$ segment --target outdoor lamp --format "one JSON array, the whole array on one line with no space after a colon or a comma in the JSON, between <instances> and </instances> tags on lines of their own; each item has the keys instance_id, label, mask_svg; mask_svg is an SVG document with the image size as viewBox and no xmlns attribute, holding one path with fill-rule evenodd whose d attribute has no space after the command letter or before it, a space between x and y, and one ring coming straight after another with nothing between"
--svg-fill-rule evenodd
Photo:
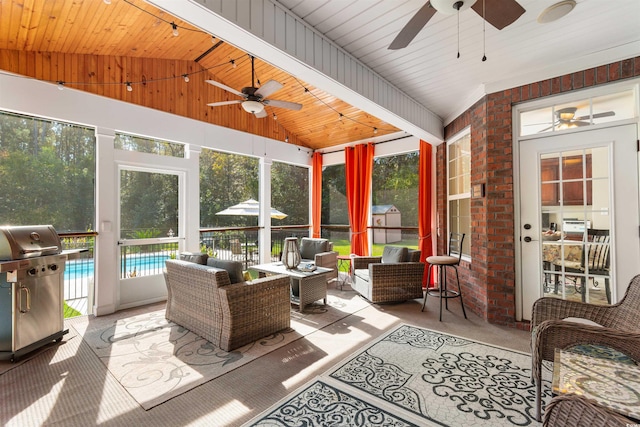
<instances>
[{"instance_id":1,"label":"outdoor lamp","mask_svg":"<svg viewBox=\"0 0 640 427\"><path fill-rule=\"evenodd\" d=\"M294 237L285 238L282 256L282 262L287 269L295 269L299 265L301 261L301 257L300 252L298 245L298 239Z\"/></svg>"}]
</instances>

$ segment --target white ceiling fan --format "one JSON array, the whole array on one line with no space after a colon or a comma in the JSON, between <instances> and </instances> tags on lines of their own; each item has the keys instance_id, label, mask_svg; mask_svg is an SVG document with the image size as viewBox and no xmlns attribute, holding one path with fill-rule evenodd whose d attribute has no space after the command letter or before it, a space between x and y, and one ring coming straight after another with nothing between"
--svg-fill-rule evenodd
<instances>
[{"instance_id":1,"label":"white ceiling fan","mask_svg":"<svg viewBox=\"0 0 640 427\"><path fill-rule=\"evenodd\" d=\"M208 103L207 105L211 107L234 104L241 104L244 110L255 115L258 118L263 118L267 116L265 109L266 105L279 108L284 108L296 111L302 109L302 104L292 102L277 100L267 99L268 96L282 88L282 84L274 80L270 80L258 88L255 85L255 80L254 57L250 56L251 60L252 76L251 86L242 88L242 90L238 91L222 83L212 80L206 80L206 82L243 98L237 100Z\"/></svg>"}]
</instances>

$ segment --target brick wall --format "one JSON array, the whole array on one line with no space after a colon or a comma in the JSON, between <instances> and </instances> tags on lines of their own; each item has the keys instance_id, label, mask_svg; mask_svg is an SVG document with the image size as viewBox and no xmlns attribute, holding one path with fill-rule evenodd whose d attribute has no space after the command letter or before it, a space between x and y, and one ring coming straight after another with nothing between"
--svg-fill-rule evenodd
<instances>
[{"instance_id":1,"label":"brick wall","mask_svg":"<svg viewBox=\"0 0 640 427\"><path fill-rule=\"evenodd\" d=\"M445 127L445 141L469 125L471 132L471 184L485 184L485 197L471 200L471 221L472 263L462 262L459 270L465 306L489 322L527 329L529 324L515 321L515 266L513 160L512 106L516 103L640 76L640 57L636 57L486 95L468 110ZM444 253L447 239L446 144L442 144L436 149L438 234L437 241L438 253Z\"/></svg>"}]
</instances>

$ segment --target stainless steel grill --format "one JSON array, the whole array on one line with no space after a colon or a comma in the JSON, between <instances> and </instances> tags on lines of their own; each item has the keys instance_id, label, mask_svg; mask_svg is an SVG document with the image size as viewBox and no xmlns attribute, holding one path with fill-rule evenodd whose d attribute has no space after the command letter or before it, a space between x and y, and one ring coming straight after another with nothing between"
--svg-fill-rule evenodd
<instances>
[{"instance_id":1,"label":"stainless steel grill","mask_svg":"<svg viewBox=\"0 0 640 427\"><path fill-rule=\"evenodd\" d=\"M37 225L33 226L0 226L0 357L13 361L25 354L53 341L60 341L69 330L63 330L63 277L68 253L63 253L61 241L52 225Z\"/></svg>"}]
</instances>

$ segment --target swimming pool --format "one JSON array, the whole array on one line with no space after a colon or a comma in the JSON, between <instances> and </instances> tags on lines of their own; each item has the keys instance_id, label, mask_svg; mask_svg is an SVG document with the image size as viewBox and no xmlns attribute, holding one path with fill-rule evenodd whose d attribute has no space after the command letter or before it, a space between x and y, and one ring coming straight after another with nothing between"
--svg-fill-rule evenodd
<instances>
[{"instance_id":1,"label":"swimming pool","mask_svg":"<svg viewBox=\"0 0 640 427\"><path fill-rule=\"evenodd\" d=\"M130 256L121 261L121 275L123 277L130 277L135 270L135 276L144 276L148 275L161 274L165 265L165 261L171 257L168 256L151 254L151 256L147 255ZM83 278L94 278L94 259L78 259L67 261L64 274L64 280L75 280Z\"/></svg>"}]
</instances>

